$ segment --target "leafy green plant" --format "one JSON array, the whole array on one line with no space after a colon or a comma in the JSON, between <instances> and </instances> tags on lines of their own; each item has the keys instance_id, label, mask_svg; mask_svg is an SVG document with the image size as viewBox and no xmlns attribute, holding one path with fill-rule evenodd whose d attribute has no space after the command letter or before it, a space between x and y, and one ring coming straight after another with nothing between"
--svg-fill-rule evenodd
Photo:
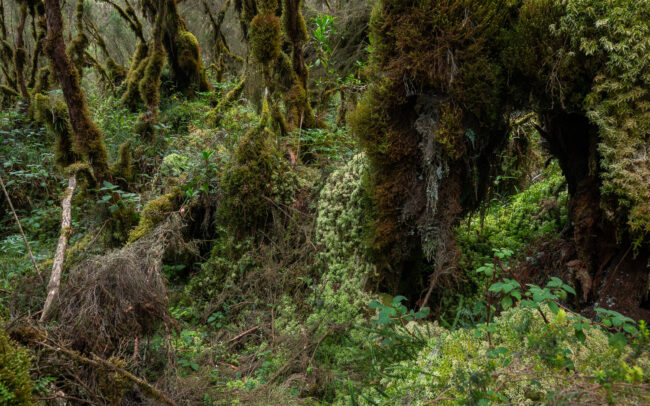
<instances>
[{"instance_id":1,"label":"leafy green plant","mask_svg":"<svg viewBox=\"0 0 650 406\"><path fill-rule=\"evenodd\" d=\"M329 44L331 36L336 34L336 30L334 24L335 17L325 14L321 14L311 18L316 27L313 32L313 36L312 37L317 46L318 56L314 63L315 66L323 65L326 69L329 66L332 53L332 49Z\"/></svg>"},{"instance_id":2,"label":"leafy green plant","mask_svg":"<svg viewBox=\"0 0 650 406\"><path fill-rule=\"evenodd\" d=\"M429 313L430 309L425 307L419 311L408 310L406 306L401 303L407 298L403 296L395 296L390 305L385 305L377 301L373 301L368 304L370 309L378 310L377 318L372 320L372 325L387 325L395 323L400 323L403 325L415 320L419 320L425 318Z\"/></svg>"},{"instance_id":3,"label":"leafy green plant","mask_svg":"<svg viewBox=\"0 0 650 406\"><path fill-rule=\"evenodd\" d=\"M95 202L99 205L105 205L108 209L110 213L113 213L122 207L129 207L139 211L142 208L140 196L136 193L122 191L118 186L104 180L102 187L98 191L103 195Z\"/></svg>"}]
</instances>

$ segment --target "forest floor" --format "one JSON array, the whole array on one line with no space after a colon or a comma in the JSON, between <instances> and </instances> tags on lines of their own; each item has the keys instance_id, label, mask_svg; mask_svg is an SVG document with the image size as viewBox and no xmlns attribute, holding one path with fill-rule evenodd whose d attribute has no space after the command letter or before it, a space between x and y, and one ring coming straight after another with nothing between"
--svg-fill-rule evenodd
<instances>
[{"instance_id":1,"label":"forest floor","mask_svg":"<svg viewBox=\"0 0 650 406\"><path fill-rule=\"evenodd\" d=\"M118 99L86 85L94 121L100 126L113 163L118 160L120 148L127 141L134 177L105 182L94 190L81 186L72 200L72 235L65 262L60 298L52 324L38 324L61 223L60 201L68 180L54 166L53 137L12 108L0 112L0 171L34 257L36 271L12 213L3 200L0 215L0 340L8 365L0 364L0 404L12 404L9 389L23 385L38 404L93 404L264 405L297 404L395 405L458 404L650 404L650 334L646 323L605 308L593 307L586 318L574 311L576 277L565 263L574 248L565 239L568 228L566 183L557 164L535 144L530 153L531 165L511 192L494 193L492 200L460 221L454 233L461 251L458 285L436 290L425 309L415 305L418 299L369 289L376 271L367 248L367 226L372 207L365 186L370 169L348 128L335 125L337 101L317 112L329 129L303 130L253 145L252 159L245 148L260 119L254 102L241 99L212 125L204 119L234 82L189 100L175 93L162 96L160 121L153 141L139 138L132 132L138 116L121 106Z\"/></svg>"}]
</instances>

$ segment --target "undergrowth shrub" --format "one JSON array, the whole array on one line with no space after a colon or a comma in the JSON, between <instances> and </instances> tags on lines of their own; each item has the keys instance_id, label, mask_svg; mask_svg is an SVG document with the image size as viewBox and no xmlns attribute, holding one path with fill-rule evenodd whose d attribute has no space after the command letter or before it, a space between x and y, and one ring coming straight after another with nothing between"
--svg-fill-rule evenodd
<instances>
[{"instance_id":1,"label":"undergrowth shrub","mask_svg":"<svg viewBox=\"0 0 650 406\"><path fill-rule=\"evenodd\" d=\"M31 359L29 352L10 339L4 329L0 329L0 404L8 406L28 406L33 404L32 399L32 392L34 385L30 377Z\"/></svg>"},{"instance_id":2,"label":"undergrowth shrub","mask_svg":"<svg viewBox=\"0 0 650 406\"><path fill-rule=\"evenodd\" d=\"M648 354L648 330L644 321L636 325L628 318L626 330L630 331L630 345L618 342L616 330L610 332L576 314L541 303L539 309L521 304L502 312L489 326L490 342L485 335L485 325L455 330L445 329L434 323L404 325L399 317L393 318L392 329L374 330L379 333L366 349L374 363L375 372L382 377L357 392L351 390L338 400L336 404L385 405L402 404L419 405L432 404L488 404L492 403L523 404L578 402L584 404L643 404L649 381L650 361ZM399 303L385 309L399 315ZM402 355L402 361L385 355L396 352ZM643 342L641 352L635 342ZM382 348L382 343L387 343L389 348ZM623 331L623 321L618 326Z\"/></svg>"},{"instance_id":3,"label":"undergrowth shrub","mask_svg":"<svg viewBox=\"0 0 650 406\"><path fill-rule=\"evenodd\" d=\"M506 248L516 252L529 243L543 235L557 235L567 224L568 218L566 182L556 161L552 161L550 165L543 170L540 181L533 184L526 190L500 201L494 201L481 212L473 214L468 220L462 221L457 230L457 238L463 254L461 265L470 272L492 258L492 248Z\"/></svg>"},{"instance_id":4,"label":"undergrowth shrub","mask_svg":"<svg viewBox=\"0 0 650 406\"><path fill-rule=\"evenodd\" d=\"M201 118L210 107L202 100L189 100L178 94L173 94L165 103L169 105L165 107L161 115L161 122L167 124L172 132L176 134L184 134L188 132L188 129L191 124L198 124Z\"/></svg>"},{"instance_id":5,"label":"undergrowth shrub","mask_svg":"<svg viewBox=\"0 0 650 406\"><path fill-rule=\"evenodd\" d=\"M261 122L258 127L251 129L240 141L222 179L222 185L224 196L222 205L219 211L219 217L240 234L248 230L262 229L269 222L274 205L291 203L293 194L298 183L297 177L278 151L273 140L274 136Z\"/></svg>"}]
</instances>

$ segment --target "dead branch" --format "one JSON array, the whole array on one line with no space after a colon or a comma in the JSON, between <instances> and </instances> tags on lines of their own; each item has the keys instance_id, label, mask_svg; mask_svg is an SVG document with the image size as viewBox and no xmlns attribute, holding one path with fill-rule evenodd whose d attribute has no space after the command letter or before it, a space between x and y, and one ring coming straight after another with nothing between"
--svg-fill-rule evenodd
<instances>
[{"instance_id":1,"label":"dead branch","mask_svg":"<svg viewBox=\"0 0 650 406\"><path fill-rule=\"evenodd\" d=\"M57 246L50 280L48 286L48 293L40 320L42 322L47 321L51 314L52 305L58 296L59 292L61 276L67 247L69 239L72 233L71 224L71 201L77 184L76 175L74 173L69 177L68 184L62 203L62 213L61 232Z\"/></svg>"},{"instance_id":2,"label":"dead branch","mask_svg":"<svg viewBox=\"0 0 650 406\"><path fill-rule=\"evenodd\" d=\"M108 370L117 374L128 380L140 388L144 396L172 406L178 406L175 402L157 389L142 379L134 375L128 371L114 364L99 357L92 352L89 358L75 351L66 348L62 346L54 346L42 341L36 341L37 344L42 346L55 352L59 352L78 362L86 364L94 367Z\"/></svg>"},{"instance_id":3,"label":"dead branch","mask_svg":"<svg viewBox=\"0 0 650 406\"><path fill-rule=\"evenodd\" d=\"M230 343L231 343L248 334L258 329L260 326L258 325L239 334L228 341Z\"/></svg>"}]
</instances>

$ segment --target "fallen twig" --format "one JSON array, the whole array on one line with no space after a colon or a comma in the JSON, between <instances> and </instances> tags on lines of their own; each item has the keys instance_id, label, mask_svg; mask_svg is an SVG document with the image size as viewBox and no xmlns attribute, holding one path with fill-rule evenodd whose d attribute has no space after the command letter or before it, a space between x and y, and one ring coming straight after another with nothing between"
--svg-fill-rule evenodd
<instances>
[{"instance_id":1,"label":"fallen twig","mask_svg":"<svg viewBox=\"0 0 650 406\"><path fill-rule=\"evenodd\" d=\"M91 358L84 356L77 352L61 346L53 346L45 342L40 341L36 341L37 344L56 352L61 352L73 360L99 368L107 369L120 375L140 388L144 396L172 406L177 406L177 404L157 389L142 379L136 376L124 369L91 353Z\"/></svg>"},{"instance_id":2,"label":"fallen twig","mask_svg":"<svg viewBox=\"0 0 650 406\"><path fill-rule=\"evenodd\" d=\"M254 327L239 334L228 341L228 343L231 343L248 334L258 329L260 327L259 325Z\"/></svg>"},{"instance_id":3,"label":"fallen twig","mask_svg":"<svg viewBox=\"0 0 650 406\"><path fill-rule=\"evenodd\" d=\"M231 368L234 370L239 371L239 368L237 366L220 361L217 361L217 364Z\"/></svg>"}]
</instances>

